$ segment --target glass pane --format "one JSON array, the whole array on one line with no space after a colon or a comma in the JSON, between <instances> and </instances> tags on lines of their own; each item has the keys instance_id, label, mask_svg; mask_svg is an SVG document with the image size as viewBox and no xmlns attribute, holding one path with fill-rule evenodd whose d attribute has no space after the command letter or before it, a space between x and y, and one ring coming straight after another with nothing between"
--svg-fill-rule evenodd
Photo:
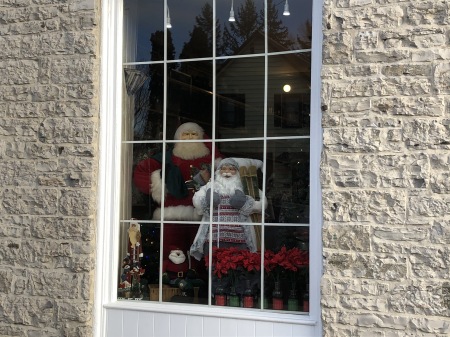
<instances>
[{"instance_id":1,"label":"glass pane","mask_svg":"<svg viewBox=\"0 0 450 337\"><path fill-rule=\"evenodd\" d=\"M310 111L310 53L300 53L296 54L288 54L269 57L268 90L268 136L286 136L309 135Z\"/></svg>"},{"instance_id":2,"label":"glass pane","mask_svg":"<svg viewBox=\"0 0 450 337\"><path fill-rule=\"evenodd\" d=\"M312 25L311 27L312 17L312 0L293 1L283 0L267 0L267 11L268 33L269 44L269 52L285 50L304 49L310 49L311 45Z\"/></svg>"},{"instance_id":3,"label":"glass pane","mask_svg":"<svg viewBox=\"0 0 450 337\"><path fill-rule=\"evenodd\" d=\"M212 277L212 290L213 304L219 306L223 306L253 308L259 308L258 301L260 292L261 268L261 255L259 251L251 250L243 243L238 243L234 242L236 236L239 231L249 233L254 229L252 225L240 224L218 224L212 225L213 231ZM208 259L208 255L204 258Z\"/></svg>"},{"instance_id":4,"label":"glass pane","mask_svg":"<svg viewBox=\"0 0 450 337\"><path fill-rule=\"evenodd\" d=\"M122 222L120 227L121 235L120 251L122 258L120 269L120 274L118 295L119 299L147 299L156 300L155 295L151 295L151 284L157 283L158 278L160 249L159 245L160 239L160 232L159 225L143 223L133 219Z\"/></svg>"},{"instance_id":5,"label":"glass pane","mask_svg":"<svg viewBox=\"0 0 450 337\"><path fill-rule=\"evenodd\" d=\"M265 236L264 269L265 273L264 284L264 307L275 310L298 311L309 312L309 231L308 227L292 226L265 226Z\"/></svg>"},{"instance_id":6,"label":"glass pane","mask_svg":"<svg viewBox=\"0 0 450 337\"><path fill-rule=\"evenodd\" d=\"M217 93L216 100L216 137L221 139L230 138L262 137L264 134L264 57L252 57L251 58L233 59L229 59L224 62L219 62L217 66L217 72L216 89Z\"/></svg>"},{"instance_id":7,"label":"glass pane","mask_svg":"<svg viewBox=\"0 0 450 337\"><path fill-rule=\"evenodd\" d=\"M223 2L219 0L216 4L217 10L218 27L216 31L216 38L217 42L216 51L218 56L233 55L242 55L258 53L263 53L265 44L263 30L264 25L263 8L264 3L262 1L242 0L228 0Z\"/></svg>"},{"instance_id":8,"label":"glass pane","mask_svg":"<svg viewBox=\"0 0 450 337\"><path fill-rule=\"evenodd\" d=\"M163 0L124 0L124 40L125 62L159 61L164 59L164 4Z\"/></svg>"},{"instance_id":9,"label":"glass pane","mask_svg":"<svg viewBox=\"0 0 450 337\"><path fill-rule=\"evenodd\" d=\"M184 59L208 57L212 56L213 44L213 4L212 0L207 1L203 0L197 0L191 1L187 4L185 0L167 0L167 4L169 8L170 22L171 23L170 34L171 38L168 42L168 59Z\"/></svg>"},{"instance_id":10,"label":"glass pane","mask_svg":"<svg viewBox=\"0 0 450 337\"><path fill-rule=\"evenodd\" d=\"M266 191L266 196L268 200L268 206L266 210L266 223L309 223L309 139L301 139L299 140L291 140L269 141L267 145L267 159L266 170L267 174Z\"/></svg>"},{"instance_id":11,"label":"glass pane","mask_svg":"<svg viewBox=\"0 0 450 337\"><path fill-rule=\"evenodd\" d=\"M124 110L129 113L123 115L123 120L124 132L123 139L128 141L151 140L162 139L163 125L163 94L164 88L163 86L164 66L160 64L147 65L129 66L124 67L124 96Z\"/></svg>"},{"instance_id":12,"label":"glass pane","mask_svg":"<svg viewBox=\"0 0 450 337\"><path fill-rule=\"evenodd\" d=\"M199 124L206 132L209 138L211 137L212 123L212 63L208 61L199 61L195 62L181 62L177 64L168 64L168 82L167 97L168 101L167 112L167 131L168 137L172 137L180 123L189 122L193 122Z\"/></svg>"}]
</instances>

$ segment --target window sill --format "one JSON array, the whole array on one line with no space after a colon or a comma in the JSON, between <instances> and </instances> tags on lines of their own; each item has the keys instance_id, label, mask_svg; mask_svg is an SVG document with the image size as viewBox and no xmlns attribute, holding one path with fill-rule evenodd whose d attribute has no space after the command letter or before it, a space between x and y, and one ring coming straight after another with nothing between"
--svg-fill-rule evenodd
<instances>
[{"instance_id":1,"label":"window sill","mask_svg":"<svg viewBox=\"0 0 450 337\"><path fill-rule=\"evenodd\" d=\"M311 319L310 315L305 313L293 314L283 311L281 314L273 311L264 311L256 309L242 309L238 308L234 309L229 308L225 309L214 306L210 306L186 305L178 303L162 303L145 301L123 300L109 303L102 306L106 309L141 311L154 312L172 314L178 314L183 313L184 315L210 317L239 319L271 322L295 324L313 326L317 325L317 320Z\"/></svg>"}]
</instances>

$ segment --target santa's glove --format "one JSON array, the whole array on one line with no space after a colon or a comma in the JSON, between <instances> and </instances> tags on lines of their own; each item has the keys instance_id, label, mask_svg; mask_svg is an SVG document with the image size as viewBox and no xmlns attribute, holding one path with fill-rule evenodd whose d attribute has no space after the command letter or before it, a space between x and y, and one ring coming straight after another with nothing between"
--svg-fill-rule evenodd
<instances>
[{"instance_id":1,"label":"santa's glove","mask_svg":"<svg viewBox=\"0 0 450 337\"><path fill-rule=\"evenodd\" d=\"M220 197L218 193L217 192L213 192L213 207L216 208L220 203ZM206 192L205 199L207 204L209 204L211 196L211 189L209 188Z\"/></svg>"},{"instance_id":2,"label":"santa's glove","mask_svg":"<svg viewBox=\"0 0 450 337\"><path fill-rule=\"evenodd\" d=\"M247 198L245 194L240 190L235 189L235 194L231 197L229 202L232 207L237 209L239 210L246 204Z\"/></svg>"}]
</instances>

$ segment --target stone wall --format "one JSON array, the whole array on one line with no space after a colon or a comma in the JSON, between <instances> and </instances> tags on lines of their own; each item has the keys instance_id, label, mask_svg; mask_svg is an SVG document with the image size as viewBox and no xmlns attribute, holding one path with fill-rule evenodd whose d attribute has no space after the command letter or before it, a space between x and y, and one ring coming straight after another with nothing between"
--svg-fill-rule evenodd
<instances>
[{"instance_id":1,"label":"stone wall","mask_svg":"<svg viewBox=\"0 0 450 337\"><path fill-rule=\"evenodd\" d=\"M0 0L0 336L47 337L71 336L75 337L92 336L92 324L95 236L95 202L97 155L99 37L99 15L95 0Z\"/></svg>"},{"instance_id":2,"label":"stone wall","mask_svg":"<svg viewBox=\"0 0 450 337\"><path fill-rule=\"evenodd\" d=\"M322 160L324 272L322 283L322 312L325 337L357 336L362 337L450 336L450 172L450 114L450 2L445 0L324 0L322 94L324 152Z\"/></svg>"}]
</instances>

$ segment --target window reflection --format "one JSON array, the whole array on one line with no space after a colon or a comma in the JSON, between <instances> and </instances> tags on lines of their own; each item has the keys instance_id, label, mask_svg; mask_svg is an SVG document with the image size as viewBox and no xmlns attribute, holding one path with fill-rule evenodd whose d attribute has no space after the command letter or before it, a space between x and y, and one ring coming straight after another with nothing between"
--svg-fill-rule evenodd
<instances>
[{"instance_id":1,"label":"window reflection","mask_svg":"<svg viewBox=\"0 0 450 337\"><path fill-rule=\"evenodd\" d=\"M287 0L235 0L231 1L191 0L188 7L184 0L125 0L124 78L122 167L121 250L122 261L120 279L127 287L119 289L119 296L155 301L236 306L304 312L303 297L307 297L308 267L305 263L309 249L309 168L310 78L311 58L309 50L311 38L311 1L289 1L290 16L283 15ZM218 179L213 183L210 178L216 174L222 159L236 161L238 166L226 172L235 172L240 184L231 188L217 200L212 192L221 186ZM276 286L273 270L260 269L280 252L288 252L298 257L295 274L285 270ZM223 270L220 265L221 254L240 255L247 264ZM138 221L140 231L139 258L130 249L130 223ZM229 22L230 9L233 4L235 21ZM204 193L201 203L195 204L194 198ZM163 27L170 14L171 28ZM241 214L242 210L255 209L259 206L258 211Z\"/></svg>"}]
</instances>

